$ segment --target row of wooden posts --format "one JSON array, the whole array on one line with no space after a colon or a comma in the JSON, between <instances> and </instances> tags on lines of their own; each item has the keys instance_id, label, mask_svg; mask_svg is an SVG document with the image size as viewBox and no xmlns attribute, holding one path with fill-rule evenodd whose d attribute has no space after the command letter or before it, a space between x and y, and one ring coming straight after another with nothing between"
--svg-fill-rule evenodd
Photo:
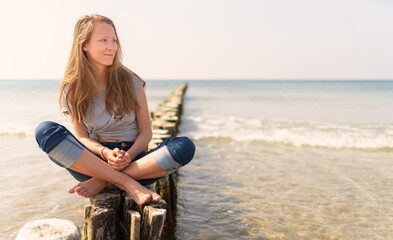
<instances>
[{"instance_id":1,"label":"row of wooden posts","mask_svg":"<svg viewBox=\"0 0 393 240\"><path fill-rule=\"evenodd\" d=\"M90 199L90 205L85 206L84 211L84 218L82 236L82 240L111 239L129 239L133 240L146 239L160 239L163 234L167 236L172 236L176 225L177 203L177 193L176 189L177 181L177 171L163 178L162 178L151 186L163 199L157 202L152 201L142 206L138 206L125 192L113 187L105 189L102 193L96 195ZM187 83L183 83L173 91L169 97L151 113L152 122L153 136L147 150L151 150L155 148L167 138L177 135L183 104L183 96L187 88Z\"/></svg>"}]
</instances>

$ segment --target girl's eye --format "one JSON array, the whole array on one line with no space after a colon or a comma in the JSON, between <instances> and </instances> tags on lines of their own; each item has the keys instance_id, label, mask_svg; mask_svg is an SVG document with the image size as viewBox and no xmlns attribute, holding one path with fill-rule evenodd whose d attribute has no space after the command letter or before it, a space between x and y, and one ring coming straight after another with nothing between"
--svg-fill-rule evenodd
<instances>
[{"instance_id":1,"label":"girl's eye","mask_svg":"<svg viewBox=\"0 0 393 240\"><path fill-rule=\"evenodd\" d=\"M106 42L106 39L102 39L99 41L103 42Z\"/></svg>"},{"instance_id":2,"label":"girl's eye","mask_svg":"<svg viewBox=\"0 0 393 240\"><path fill-rule=\"evenodd\" d=\"M112 39L113 44L114 43L116 43L118 42L114 39Z\"/></svg>"}]
</instances>

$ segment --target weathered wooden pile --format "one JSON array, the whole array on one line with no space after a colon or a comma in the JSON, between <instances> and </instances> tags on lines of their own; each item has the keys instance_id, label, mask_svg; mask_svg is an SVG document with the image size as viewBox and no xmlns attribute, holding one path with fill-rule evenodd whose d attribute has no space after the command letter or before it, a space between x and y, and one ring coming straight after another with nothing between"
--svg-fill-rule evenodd
<instances>
[{"instance_id":1,"label":"weathered wooden pile","mask_svg":"<svg viewBox=\"0 0 393 240\"><path fill-rule=\"evenodd\" d=\"M102 193L96 195L90 199L90 205L85 206L82 240L111 239L160 239L163 231L169 236L174 230L176 223L177 196L176 187L176 172L175 172L157 181L152 187L160 194L162 199L158 202L153 201L142 206L138 206L127 194L120 190L112 187L104 190ZM177 135L183 103L183 96L187 88L187 83L183 83L177 88L172 93L155 111L151 113L152 120L153 136L151 141L148 146L148 150L154 149L167 138Z\"/></svg>"},{"instance_id":2,"label":"weathered wooden pile","mask_svg":"<svg viewBox=\"0 0 393 240\"><path fill-rule=\"evenodd\" d=\"M164 200L160 200L159 202L151 202L145 205L141 206L136 205L132 199L121 190L114 188L110 188L95 196L90 199L90 205L85 206L83 229L82 235L82 239L96 240L97 239L103 239L107 240L112 239L132 239L136 240L141 239L159 239L161 235L166 213L166 204Z\"/></svg>"}]
</instances>

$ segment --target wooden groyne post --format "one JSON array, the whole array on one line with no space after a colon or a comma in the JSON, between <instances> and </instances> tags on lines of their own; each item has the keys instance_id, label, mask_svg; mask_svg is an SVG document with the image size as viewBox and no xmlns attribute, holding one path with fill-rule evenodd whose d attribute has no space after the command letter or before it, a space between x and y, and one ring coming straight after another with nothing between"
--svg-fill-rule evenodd
<instances>
[{"instance_id":1,"label":"wooden groyne post","mask_svg":"<svg viewBox=\"0 0 393 240\"><path fill-rule=\"evenodd\" d=\"M144 205L139 206L123 191L115 187L111 187L96 195L90 199L90 205L86 205L84 209L84 219L82 235L82 240L94 240L98 239L102 240L125 239L135 240L144 239L160 239L163 232L166 234L172 234L176 225L177 203L177 193L176 189L177 181L177 171L162 178L152 186L156 192L160 194L162 200L156 202L152 201ZM173 91L171 95L151 113L152 122L153 136L147 150L151 150L155 148L167 138L177 135L183 106L183 97L187 88L187 83L183 83Z\"/></svg>"}]
</instances>

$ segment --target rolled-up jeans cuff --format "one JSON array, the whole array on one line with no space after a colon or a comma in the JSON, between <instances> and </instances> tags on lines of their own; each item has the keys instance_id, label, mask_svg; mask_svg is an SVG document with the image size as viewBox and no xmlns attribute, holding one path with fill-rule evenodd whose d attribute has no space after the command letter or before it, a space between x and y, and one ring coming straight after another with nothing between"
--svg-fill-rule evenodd
<instances>
[{"instance_id":1,"label":"rolled-up jeans cuff","mask_svg":"<svg viewBox=\"0 0 393 240\"><path fill-rule=\"evenodd\" d=\"M77 140L70 136L68 136L53 148L48 154L50 158L64 166L64 167L69 168L76 162L81 155L84 149L77 141Z\"/></svg>"},{"instance_id":2,"label":"rolled-up jeans cuff","mask_svg":"<svg viewBox=\"0 0 393 240\"><path fill-rule=\"evenodd\" d=\"M169 174L173 172L180 167L181 167L181 165L173 159L167 147L168 146L164 146L159 149L153 152L153 157L154 155L155 159L159 166Z\"/></svg>"}]
</instances>

